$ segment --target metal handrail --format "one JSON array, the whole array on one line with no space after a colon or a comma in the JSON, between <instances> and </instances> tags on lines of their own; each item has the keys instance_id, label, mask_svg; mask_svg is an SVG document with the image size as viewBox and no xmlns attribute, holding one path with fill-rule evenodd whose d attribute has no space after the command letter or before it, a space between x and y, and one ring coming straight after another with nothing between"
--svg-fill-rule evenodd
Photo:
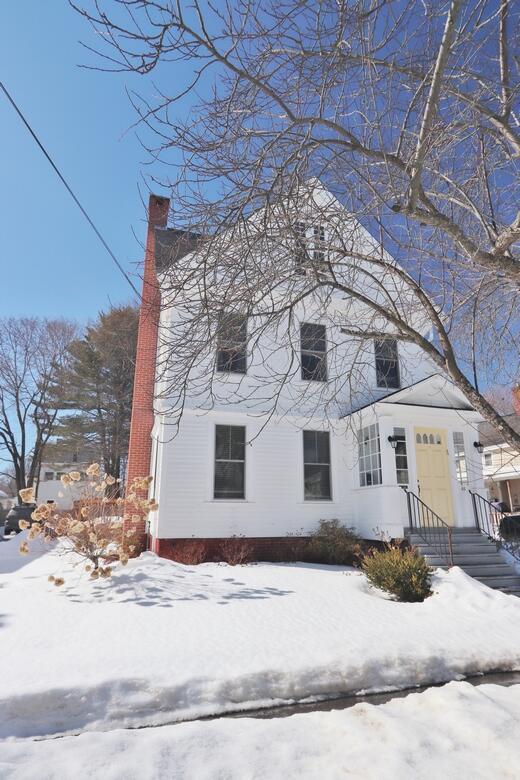
<instances>
[{"instance_id":1,"label":"metal handrail","mask_svg":"<svg viewBox=\"0 0 520 780\"><path fill-rule=\"evenodd\" d=\"M441 518L413 492L403 486L407 499L408 514L410 527L427 543L448 566L454 566L452 532L452 527Z\"/></svg>"},{"instance_id":2,"label":"metal handrail","mask_svg":"<svg viewBox=\"0 0 520 780\"><path fill-rule=\"evenodd\" d=\"M474 491L469 490L472 499L475 522L477 529L484 534L497 543L497 545L505 549L516 558L520 561L520 530L515 522L507 523L509 515L495 508L493 504L487 499Z\"/></svg>"}]
</instances>

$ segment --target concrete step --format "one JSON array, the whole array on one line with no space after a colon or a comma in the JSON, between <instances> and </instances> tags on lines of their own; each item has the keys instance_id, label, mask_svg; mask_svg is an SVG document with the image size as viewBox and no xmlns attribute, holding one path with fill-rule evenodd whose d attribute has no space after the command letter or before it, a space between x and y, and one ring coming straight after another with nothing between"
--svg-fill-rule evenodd
<instances>
[{"instance_id":1,"label":"concrete step","mask_svg":"<svg viewBox=\"0 0 520 780\"><path fill-rule=\"evenodd\" d=\"M493 547L481 547L477 550L467 550L463 547L452 546L453 555L457 555L460 558L473 558L474 555L477 558L488 558L490 555L498 559L503 560L500 556L499 552ZM438 549L432 545L417 545L416 548L422 555L437 555L449 548Z\"/></svg>"},{"instance_id":2,"label":"concrete step","mask_svg":"<svg viewBox=\"0 0 520 780\"><path fill-rule=\"evenodd\" d=\"M488 538L477 529L473 528L452 528L452 539L453 561L455 565L459 566L468 574L487 586L520 597L520 577L498 552L496 543ZM435 567L447 568L446 561L440 557L435 548L435 543L447 545L449 532L441 530L432 535L430 543L414 529L409 529L407 536L409 543L423 555L430 566Z\"/></svg>"},{"instance_id":3,"label":"concrete step","mask_svg":"<svg viewBox=\"0 0 520 780\"><path fill-rule=\"evenodd\" d=\"M500 565L505 563L503 559L500 555L491 553L493 554L471 555L460 555L454 554L453 559L454 564L462 567L463 568L467 565ZM433 566L445 563L444 559L441 558L430 550L431 551L419 551L425 558L429 564Z\"/></svg>"},{"instance_id":4,"label":"concrete step","mask_svg":"<svg viewBox=\"0 0 520 780\"><path fill-rule=\"evenodd\" d=\"M460 552L479 553L485 550L491 550L495 551L498 549L496 543L486 540L460 543L455 540L452 540L452 549ZM448 547L448 541L443 539L438 540L432 540L428 542L421 540L414 543L410 539L409 541L414 547L421 548L426 548L430 547L434 548L439 546Z\"/></svg>"},{"instance_id":5,"label":"concrete step","mask_svg":"<svg viewBox=\"0 0 520 780\"><path fill-rule=\"evenodd\" d=\"M495 542L483 536L473 535L452 536L452 545L476 545L485 546ZM413 534L406 537L412 545L426 544L428 540L435 541L437 540L447 544L448 543L448 539L447 535L440 535L429 537L424 537L417 534Z\"/></svg>"},{"instance_id":6,"label":"concrete step","mask_svg":"<svg viewBox=\"0 0 520 780\"><path fill-rule=\"evenodd\" d=\"M493 564L489 563L485 564L477 563L464 564L464 571L473 577L479 578L481 576L507 576L511 575L511 568L505 563L500 564L500 563Z\"/></svg>"},{"instance_id":7,"label":"concrete step","mask_svg":"<svg viewBox=\"0 0 520 780\"><path fill-rule=\"evenodd\" d=\"M482 583L494 588L500 587L501 588L511 588L520 587L520 577L517 575L511 574L513 575L501 575L497 576L489 575L480 575L475 578Z\"/></svg>"}]
</instances>

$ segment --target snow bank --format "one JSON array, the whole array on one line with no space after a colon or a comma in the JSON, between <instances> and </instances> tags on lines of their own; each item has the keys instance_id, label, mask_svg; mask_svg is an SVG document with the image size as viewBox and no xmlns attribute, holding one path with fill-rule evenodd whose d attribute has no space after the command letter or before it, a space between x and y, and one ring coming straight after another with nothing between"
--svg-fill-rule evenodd
<instances>
[{"instance_id":1,"label":"snow bank","mask_svg":"<svg viewBox=\"0 0 520 780\"><path fill-rule=\"evenodd\" d=\"M489 590L457 569L435 575L434 595L422 604L394 603L369 587L363 574L331 567L265 564L237 567L213 564L186 566L161 559L148 552L117 572L111 581L92 582L54 551L33 561L15 573L0 578L0 610L3 675L0 690L0 737L19 737L160 723L296 700L364 690L377 691L456 679L465 675L497 669L520 669L520 599ZM46 582L47 574L60 572L67 582L60 590Z\"/></svg>"},{"instance_id":2,"label":"snow bank","mask_svg":"<svg viewBox=\"0 0 520 780\"><path fill-rule=\"evenodd\" d=\"M376 706L364 703L344 711L304 714L281 719L265 720L246 718L188 723L154 729L92 733L55 740L2 744L0 775L7 780L61 780L65 777L76 777L81 766L81 778L160 780L284 780L295 777L305 780L353 777L365 780L433 780L441 777L480 780L517 777L518 737L517 725L520 720L520 685L507 688L487 684L474 688L467 683L458 682Z\"/></svg>"}]
</instances>

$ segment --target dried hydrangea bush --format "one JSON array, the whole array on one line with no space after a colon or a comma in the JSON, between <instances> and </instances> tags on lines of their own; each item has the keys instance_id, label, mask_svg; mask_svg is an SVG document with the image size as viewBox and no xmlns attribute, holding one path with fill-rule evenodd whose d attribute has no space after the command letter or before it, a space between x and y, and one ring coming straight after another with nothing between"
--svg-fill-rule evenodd
<instances>
[{"instance_id":1,"label":"dried hydrangea bush","mask_svg":"<svg viewBox=\"0 0 520 780\"><path fill-rule=\"evenodd\" d=\"M147 497L153 478L149 477L134 479L126 498L112 496L116 480L113 476L101 474L100 464L93 463L86 470L87 482L79 500L74 502L74 510L58 512L52 504L39 504L31 515L32 521L19 520L20 530L29 529L27 540L20 544L20 554L28 554L30 541L40 537L46 542L57 539L61 540L63 552L75 552L92 580L110 577L114 566L118 564L125 566L130 558L139 551L139 527L150 511L154 511L159 507L153 498ZM82 479L80 472L72 471L61 476L62 485L66 489ZM28 503L35 502L34 489L27 488L20 491L21 500ZM59 586L64 583L64 578L51 575L48 580Z\"/></svg>"}]
</instances>

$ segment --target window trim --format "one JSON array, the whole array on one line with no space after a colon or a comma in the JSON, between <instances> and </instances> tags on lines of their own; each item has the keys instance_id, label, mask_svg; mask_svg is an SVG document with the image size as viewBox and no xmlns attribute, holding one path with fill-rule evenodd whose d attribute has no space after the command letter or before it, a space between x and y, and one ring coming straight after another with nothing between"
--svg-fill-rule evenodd
<instances>
[{"instance_id":1,"label":"window trim","mask_svg":"<svg viewBox=\"0 0 520 780\"><path fill-rule=\"evenodd\" d=\"M327 330L326 326L321 323L313 323L305 321L300 323L300 380L307 382L311 382L324 383L328 382L328 369L327 352L328 354ZM323 339L325 346L323 352L315 350L303 349L303 345L302 330L305 325L323 328ZM308 377L304 376L303 355L305 354L320 358L324 367L324 378Z\"/></svg>"},{"instance_id":2,"label":"window trim","mask_svg":"<svg viewBox=\"0 0 520 780\"><path fill-rule=\"evenodd\" d=\"M469 486L468 460L465 439L463 431L452 430L452 438L455 472L455 476L457 483L461 489L467 489ZM462 449L459 449L459 444L456 443L456 437L460 436L461 438ZM461 467L461 466L462 461L464 464L464 474Z\"/></svg>"},{"instance_id":3,"label":"window trim","mask_svg":"<svg viewBox=\"0 0 520 780\"><path fill-rule=\"evenodd\" d=\"M403 487L410 487L410 468L407 441L406 428L402 426L395 426L393 429L393 435L395 440L404 442L404 453L398 453L396 448L394 451L394 458L396 481L397 485ZM398 471L406 471L407 475L407 482L399 482L398 475ZM398 468L397 462L397 457L405 458L406 468ZM398 431L402 431L404 433L398 433Z\"/></svg>"},{"instance_id":4,"label":"window trim","mask_svg":"<svg viewBox=\"0 0 520 780\"><path fill-rule=\"evenodd\" d=\"M401 378L399 344L398 340L392 336L388 336L380 339L374 339L373 345L374 349L374 363L376 383L377 388L383 389L394 390L401 389L402 385ZM377 366L378 360L377 347L378 343L383 343L384 341L393 342L395 345L395 351L396 357L394 362L396 366L397 384L395 385L390 385L386 382L380 383L378 375L378 370ZM389 358L383 358L379 357L379 360L384 360L389 363Z\"/></svg>"},{"instance_id":5,"label":"window trim","mask_svg":"<svg viewBox=\"0 0 520 780\"><path fill-rule=\"evenodd\" d=\"M313 230L313 261L320 264L324 264L328 262L327 249L326 226L323 224L315 224L312 226Z\"/></svg>"},{"instance_id":6,"label":"window trim","mask_svg":"<svg viewBox=\"0 0 520 780\"><path fill-rule=\"evenodd\" d=\"M243 376L247 375L248 364L248 355L247 351L248 343L248 335L247 331L248 319L247 315L242 315L237 313L223 312L219 315L215 360L216 373L223 375L234 374ZM222 336L220 332L222 320L227 317L231 318L233 317L240 318L245 328L244 341L232 343L222 343ZM222 352L234 352L244 361L244 369L240 370L229 368L219 368L219 354Z\"/></svg>"},{"instance_id":7,"label":"window trim","mask_svg":"<svg viewBox=\"0 0 520 780\"><path fill-rule=\"evenodd\" d=\"M379 487L383 484L382 477L381 436L378 422L374 422L366 425L358 429L357 435L358 449L358 474L359 488L368 488ZM361 446L372 441L377 441L378 445L377 451L365 453ZM371 484L367 484L366 475L371 473L371 478L376 470L380 478L378 482L371 482ZM365 457L370 459L370 470L362 469L362 461ZM375 455L378 459L378 467L374 470L372 467L372 459ZM376 430L376 436L371 439L370 430L373 426ZM363 432L369 430L368 439L363 436ZM363 484L362 477L365 476L365 484Z\"/></svg>"},{"instance_id":8,"label":"window trim","mask_svg":"<svg viewBox=\"0 0 520 780\"><path fill-rule=\"evenodd\" d=\"M213 448L212 469L211 492L211 500L218 502L248 502L247 476L247 468L246 464L247 460L246 454L247 434L247 426L220 422L213 425ZM242 428L244 432L244 460L238 460L218 459L218 462L239 462L244 464L243 471L243 497L235 497L215 496L215 490L217 454L216 448L217 442L217 427L236 428Z\"/></svg>"},{"instance_id":9,"label":"window trim","mask_svg":"<svg viewBox=\"0 0 520 780\"><path fill-rule=\"evenodd\" d=\"M329 430L303 429L301 440L302 451L301 455L302 475L303 499L304 503L317 503L321 504L334 501L332 469L332 438ZM307 497L305 489L305 467L308 465L317 465L321 466L328 465L328 470L329 496L321 498L319 497ZM324 434L328 434L329 456L329 463L323 463L305 462L305 433Z\"/></svg>"}]
</instances>

